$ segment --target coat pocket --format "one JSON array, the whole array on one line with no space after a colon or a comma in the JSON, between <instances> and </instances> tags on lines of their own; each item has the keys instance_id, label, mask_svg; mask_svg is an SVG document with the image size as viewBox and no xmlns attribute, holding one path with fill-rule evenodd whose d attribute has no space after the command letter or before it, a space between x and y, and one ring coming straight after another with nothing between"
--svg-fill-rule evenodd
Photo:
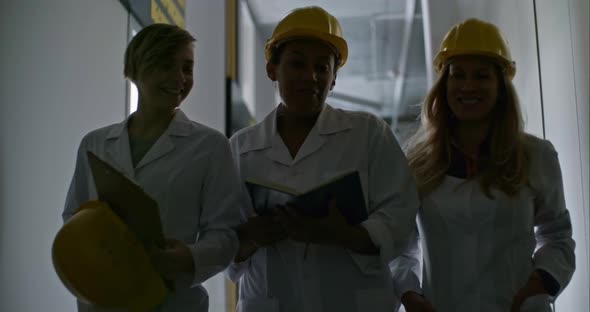
<instances>
[{"instance_id":1,"label":"coat pocket","mask_svg":"<svg viewBox=\"0 0 590 312\"><path fill-rule=\"evenodd\" d=\"M532 296L526 299L521 306L520 311L523 312L551 312L550 301L549 296L544 294Z\"/></svg>"},{"instance_id":2,"label":"coat pocket","mask_svg":"<svg viewBox=\"0 0 590 312\"><path fill-rule=\"evenodd\" d=\"M395 296L392 289L386 288L377 288L375 289L369 289L357 290L355 294L356 306L356 311L359 312L365 311L380 312L390 312L395 310L396 304Z\"/></svg>"},{"instance_id":3,"label":"coat pocket","mask_svg":"<svg viewBox=\"0 0 590 312\"><path fill-rule=\"evenodd\" d=\"M78 312L125 312L128 311L124 308L105 308L91 305L83 302L77 301L77 308Z\"/></svg>"},{"instance_id":4,"label":"coat pocket","mask_svg":"<svg viewBox=\"0 0 590 312\"><path fill-rule=\"evenodd\" d=\"M386 268L381 259L379 255L368 255L352 252L354 251L347 250L356 265L363 274L376 276L385 274L389 274L389 272Z\"/></svg>"},{"instance_id":5,"label":"coat pocket","mask_svg":"<svg viewBox=\"0 0 590 312\"><path fill-rule=\"evenodd\" d=\"M278 299L270 298L256 297L254 298L246 298L238 300L237 308L237 312L279 312L279 303Z\"/></svg>"}]
</instances>

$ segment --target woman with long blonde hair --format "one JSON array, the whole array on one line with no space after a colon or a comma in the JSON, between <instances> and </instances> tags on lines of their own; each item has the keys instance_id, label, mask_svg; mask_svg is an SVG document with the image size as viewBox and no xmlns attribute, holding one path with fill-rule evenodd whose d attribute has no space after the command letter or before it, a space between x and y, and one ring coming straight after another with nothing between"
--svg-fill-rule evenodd
<instances>
[{"instance_id":1,"label":"woman with long blonde hair","mask_svg":"<svg viewBox=\"0 0 590 312\"><path fill-rule=\"evenodd\" d=\"M566 287L575 269L574 244L569 213L565 206L561 173L556 151L550 142L525 133L518 98L512 82L516 68L504 39L495 25L476 19L468 19L454 26L446 35L434 63L439 78L426 97L422 110L420 128L408 145L407 156L416 180L422 202L418 215L418 235L409 244L407 253L390 264L398 295L407 311L550 311L549 303ZM419 268L422 257L423 271Z\"/></svg>"}]
</instances>

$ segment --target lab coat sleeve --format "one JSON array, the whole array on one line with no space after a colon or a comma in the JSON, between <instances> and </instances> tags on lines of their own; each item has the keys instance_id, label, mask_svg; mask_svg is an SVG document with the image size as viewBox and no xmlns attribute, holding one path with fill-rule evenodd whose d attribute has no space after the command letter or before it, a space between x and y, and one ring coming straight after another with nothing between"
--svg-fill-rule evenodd
<instances>
[{"instance_id":1,"label":"lab coat sleeve","mask_svg":"<svg viewBox=\"0 0 590 312\"><path fill-rule=\"evenodd\" d=\"M85 136L81 142L78 149L74 173L67 193L64 209L62 213L62 218L64 223L68 221L73 216L80 205L90 199L89 188L89 168L86 153L87 149L86 144L87 139Z\"/></svg>"},{"instance_id":2,"label":"lab coat sleeve","mask_svg":"<svg viewBox=\"0 0 590 312\"><path fill-rule=\"evenodd\" d=\"M238 282L241 277L248 269L250 265L250 258L238 263L234 262L233 258L231 263L225 271L225 276L235 283ZM243 223L247 221L248 217L254 214L253 208L251 204L250 198L244 183L240 183L241 187L241 192L240 219L240 223ZM239 142L237 137L233 137L230 141L232 152L234 162L238 172L241 172Z\"/></svg>"},{"instance_id":3,"label":"lab coat sleeve","mask_svg":"<svg viewBox=\"0 0 590 312\"><path fill-rule=\"evenodd\" d=\"M544 141L542 150L538 151L537 155L542 155L542 161L536 163L539 174L540 188L537 192L535 203L535 235L537 243L536 250L534 254L534 268L543 270L550 274L558 283L560 287L556 296L567 286L575 269L575 257L574 253L575 243L572 237L572 229L570 216L565 204L562 176L557 153L550 142Z\"/></svg>"},{"instance_id":4,"label":"lab coat sleeve","mask_svg":"<svg viewBox=\"0 0 590 312\"><path fill-rule=\"evenodd\" d=\"M225 276L235 283L238 282L241 277L248 269L250 265L250 258L247 259L241 262L234 262L233 259L228 267L225 271ZM248 219L244 217L243 218L243 213L242 215L241 220L242 223L246 221ZM243 199L243 203L250 199L247 198ZM244 193L246 192L244 189Z\"/></svg>"},{"instance_id":5,"label":"lab coat sleeve","mask_svg":"<svg viewBox=\"0 0 590 312\"><path fill-rule=\"evenodd\" d=\"M201 229L196 243L188 246L192 252L195 270L193 280L193 285L201 283L216 274L223 271L230 263L234 257L238 247L238 239L233 229L239 223L240 199L240 185L237 173L233 164L229 145L226 139L220 135L218 140L210 144L213 151L209 159L207 172L202 188L200 227Z\"/></svg>"},{"instance_id":6,"label":"lab coat sleeve","mask_svg":"<svg viewBox=\"0 0 590 312\"><path fill-rule=\"evenodd\" d=\"M419 242L418 230L414 229L412 233L408 238L407 244L405 249L401 255L393 259L389 264L390 269L392 276L394 285L395 295L399 298L408 291L412 291L422 295L422 290L420 284L420 278L422 270L421 265L422 251Z\"/></svg>"},{"instance_id":7,"label":"lab coat sleeve","mask_svg":"<svg viewBox=\"0 0 590 312\"><path fill-rule=\"evenodd\" d=\"M388 125L382 120L375 118L369 128L369 145L368 186L369 219L360 224L367 230L372 241L379 249L383 263L388 263L403 252L408 238L415 226L415 218L419 204L419 200L415 182L404 154Z\"/></svg>"}]
</instances>

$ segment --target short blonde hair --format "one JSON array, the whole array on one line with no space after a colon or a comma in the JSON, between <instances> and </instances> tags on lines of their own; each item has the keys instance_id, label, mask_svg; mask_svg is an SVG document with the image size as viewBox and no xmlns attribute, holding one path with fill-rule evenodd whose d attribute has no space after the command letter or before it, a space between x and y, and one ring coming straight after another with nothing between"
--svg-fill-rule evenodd
<instances>
[{"instance_id":1,"label":"short blonde hair","mask_svg":"<svg viewBox=\"0 0 590 312\"><path fill-rule=\"evenodd\" d=\"M158 23L149 25L136 34L127 47L124 60L124 77L136 83L139 76L144 70L152 68L163 62L172 55L178 48L196 41L196 39L187 31L175 25L161 24Z\"/></svg>"}]
</instances>

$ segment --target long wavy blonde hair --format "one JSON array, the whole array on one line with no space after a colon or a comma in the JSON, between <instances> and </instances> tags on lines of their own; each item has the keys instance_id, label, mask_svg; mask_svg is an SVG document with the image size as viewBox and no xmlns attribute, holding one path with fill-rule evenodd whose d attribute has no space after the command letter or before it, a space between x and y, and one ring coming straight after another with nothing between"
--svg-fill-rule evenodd
<instances>
[{"instance_id":1,"label":"long wavy blonde hair","mask_svg":"<svg viewBox=\"0 0 590 312\"><path fill-rule=\"evenodd\" d=\"M487 168L476 177L479 181L481 188L488 197L493 198L491 189L496 188L510 196L515 195L523 185L528 184L528 178L527 158L525 143L526 135L523 130L523 122L518 98L514 86L498 65L497 76L500 80L498 94L498 100L492 111L490 151L490 162ZM446 87L449 74L449 69L447 64L425 99L420 116L421 124L416 134L410 139L406 148L408 160L416 179L421 196L426 195L442 183L451 162L451 131L457 123L450 110L447 101Z\"/></svg>"}]
</instances>

